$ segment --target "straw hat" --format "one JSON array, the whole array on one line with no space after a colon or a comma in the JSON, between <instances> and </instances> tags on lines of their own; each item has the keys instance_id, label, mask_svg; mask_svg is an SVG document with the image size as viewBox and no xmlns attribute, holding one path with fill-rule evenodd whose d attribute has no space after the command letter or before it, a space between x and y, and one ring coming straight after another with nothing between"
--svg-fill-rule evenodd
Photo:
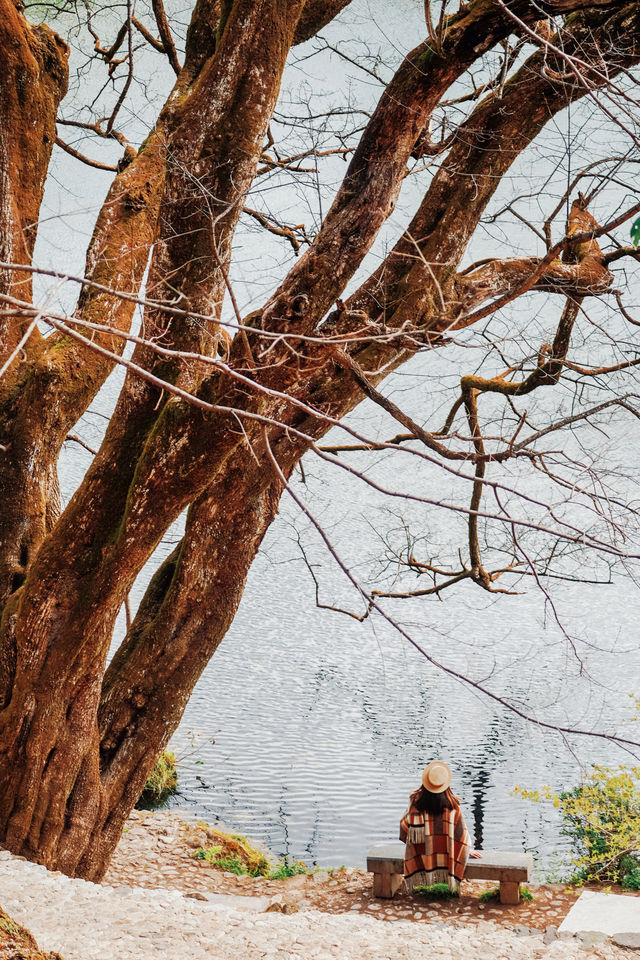
<instances>
[{"instance_id":1,"label":"straw hat","mask_svg":"<svg viewBox=\"0 0 640 960\"><path fill-rule=\"evenodd\" d=\"M451 782L451 771L447 764L441 761L432 761L425 769L422 775L422 783L425 789L433 793L440 793L445 791L449 786Z\"/></svg>"}]
</instances>

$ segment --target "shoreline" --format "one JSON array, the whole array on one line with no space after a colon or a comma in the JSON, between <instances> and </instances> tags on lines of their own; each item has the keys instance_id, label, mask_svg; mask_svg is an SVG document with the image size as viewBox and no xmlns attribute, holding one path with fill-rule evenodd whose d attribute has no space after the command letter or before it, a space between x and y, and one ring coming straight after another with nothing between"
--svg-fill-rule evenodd
<instances>
[{"instance_id":1,"label":"shoreline","mask_svg":"<svg viewBox=\"0 0 640 960\"><path fill-rule=\"evenodd\" d=\"M218 870L193 856L194 849L208 842L206 829L220 829L219 822L212 828L191 815L185 816L172 810L134 811L103 881L112 885L144 886L178 889L187 894L277 898L300 910L312 909L328 913L355 913L392 921L426 922L460 920L471 925L483 924L488 918L507 929L523 927L541 932L560 925L582 890L563 883L527 885L536 899L513 906L479 902L480 894L496 885L488 881L464 881L460 897L456 900L423 902L417 897L401 892L391 900L376 900L372 892L372 875L362 868L349 866L332 870L319 868L310 873L281 880L236 875Z\"/></svg>"}]
</instances>

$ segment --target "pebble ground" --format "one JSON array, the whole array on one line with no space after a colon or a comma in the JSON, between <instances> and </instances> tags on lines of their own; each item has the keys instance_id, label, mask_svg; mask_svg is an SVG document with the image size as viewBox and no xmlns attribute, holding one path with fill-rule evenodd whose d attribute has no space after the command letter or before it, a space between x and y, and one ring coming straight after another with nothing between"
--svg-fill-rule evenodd
<instances>
[{"instance_id":1,"label":"pebble ground","mask_svg":"<svg viewBox=\"0 0 640 960\"><path fill-rule=\"evenodd\" d=\"M183 960L237 960L238 956L246 960L335 960L420 960L436 951L440 960L526 960L545 957L551 960L584 960L586 953L609 960L621 960L629 955L608 943L587 950L576 940L558 940L546 945L541 936L518 937L489 921L473 931L458 922L417 924L401 920L391 923L369 916L302 911L289 915L278 913L258 913L187 897L178 890L114 887L70 879L27 862L3 857L0 861L0 888L4 907L13 918L29 928L43 950L55 950L68 960L138 960L170 954Z\"/></svg>"}]
</instances>

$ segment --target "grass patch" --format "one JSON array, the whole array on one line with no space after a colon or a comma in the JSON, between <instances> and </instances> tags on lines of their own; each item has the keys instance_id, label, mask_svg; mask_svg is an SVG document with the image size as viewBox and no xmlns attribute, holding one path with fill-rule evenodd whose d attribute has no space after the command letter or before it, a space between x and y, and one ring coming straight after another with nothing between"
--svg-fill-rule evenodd
<instances>
[{"instance_id":1,"label":"grass patch","mask_svg":"<svg viewBox=\"0 0 640 960\"><path fill-rule=\"evenodd\" d=\"M145 784L141 795L135 806L139 809L155 809L165 804L171 795L176 793L178 787L177 766L177 760L174 753L164 750L159 757Z\"/></svg>"},{"instance_id":2,"label":"grass patch","mask_svg":"<svg viewBox=\"0 0 640 960\"><path fill-rule=\"evenodd\" d=\"M194 855L196 859L203 860L213 864L217 864L219 857L223 850L222 844L208 848L199 847L195 852Z\"/></svg>"},{"instance_id":3,"label":"grass patch","mask_svg":"<svg viewBox=\"0 0 640 960\"><path fill-rule=\"evenodd\" d=\"M237 875L248 873L247 867L239 856L233 854L219 857L216 864L220 869L227 872L231 872ZM251 875L256 876L264 875L259 869L252 871Z\"/></svg>"},{"instance_id":4,"label":"grass patch","mask_svg":"<svg viewBox=\"0 0 640 960\"><path fill-rule=\"evenodd\" d=\"M221 871L233 873L237 875L248 875L254 877L269 877L271 867L266 857L248 846L243 845L241 850L233 852L225 851L225 845L217 844L211 847L197 848L194 853L194 857L199 860L205 861Z\"/></svg>"},{"instance_id":5,"label":"grass patch","mask_svg":"<svg viewBox=\"0 0 640 960\"><path fill-rule=\"evenodd\" d=\"M433 900L441 900L457 898L459 893L450 889L447 883L437 883L432 885L419 885L414 888L413 892L419 896Z\"/></svg>"},{"instance_id":6,"label":"grass patch","mask_svg":"<svg viewBox=\"0 0 640 960\"><path fill-rule=\"evenodd\" d=\"M212 842L210 846L198 847L194 852L194 857L198 860L204 861L217 869L239 875L247 875L255 877L269 875L271 868L270 862L262 852L252 847L244 835L234 834L226 834L209 827L205 824L199 824L207 829L207 836Z\"/></svg>"},{"instance_id":7,"label":"grass patch","mask_svg":"<svg viewBox=\"0 0 640 960\"><path fill-rule=\"evenodd\" d=\"M272 869L269 875L270 879L286 879L294 876L307 874L311 872L303 862L299 861L290 861L285 857L279 862Z\"/></svg>"},{"instance_id":8,"label":"grass patch","mask_svg":"<svg viewBox=\"0 0 640 960\"><path fill-rule=\"evenodd\" d=\"M481 903L499 902L500 896L499 886L488 890L482 893L479 898ZM535 899L533 895L527 887L520 886L519 891L521 900L527 902L533 902Z\"/></svg>"},{"instance_id":9,"label":"grass patch","mask_svg":"<svg viewBox=\"0 0 640 960\"><path fill-rule=\"evenodd\" d=\"M205 862L211 866L222 871L242 875L278 880L284 879L313 872L302 862L285 857L274 864L269 862L262 852L252 847L244 835L236 834L225 834L204 824L199 825L207 828L207 837L213 841L211 846L199 846L194 852L195 859Z\"/></svg>"}]
</instances>

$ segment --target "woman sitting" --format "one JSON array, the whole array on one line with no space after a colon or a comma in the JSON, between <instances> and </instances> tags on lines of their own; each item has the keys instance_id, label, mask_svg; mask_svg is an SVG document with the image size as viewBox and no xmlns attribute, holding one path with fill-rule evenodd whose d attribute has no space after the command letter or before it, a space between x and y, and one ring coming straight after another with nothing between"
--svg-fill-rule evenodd
<instances>
[{"instance_id":1,"label":"woman sitting","mask_svg":"<svg viewBox=\"0 0 640 960\"><path fill-rule=\"evenodd\" d=\"M452 892L456 892L463 877L468 857L481 858L482 854L470 850L470 838L460 807L460 803L450 789L451 771L443 761L434 761L425 768L422 777L422 786L411 795L408 808L400 821L400 840L406 843L404 865L405 888L411 893L417 886L429 886L442 883L447 884Z\"/></svg>"}]
</instances>

